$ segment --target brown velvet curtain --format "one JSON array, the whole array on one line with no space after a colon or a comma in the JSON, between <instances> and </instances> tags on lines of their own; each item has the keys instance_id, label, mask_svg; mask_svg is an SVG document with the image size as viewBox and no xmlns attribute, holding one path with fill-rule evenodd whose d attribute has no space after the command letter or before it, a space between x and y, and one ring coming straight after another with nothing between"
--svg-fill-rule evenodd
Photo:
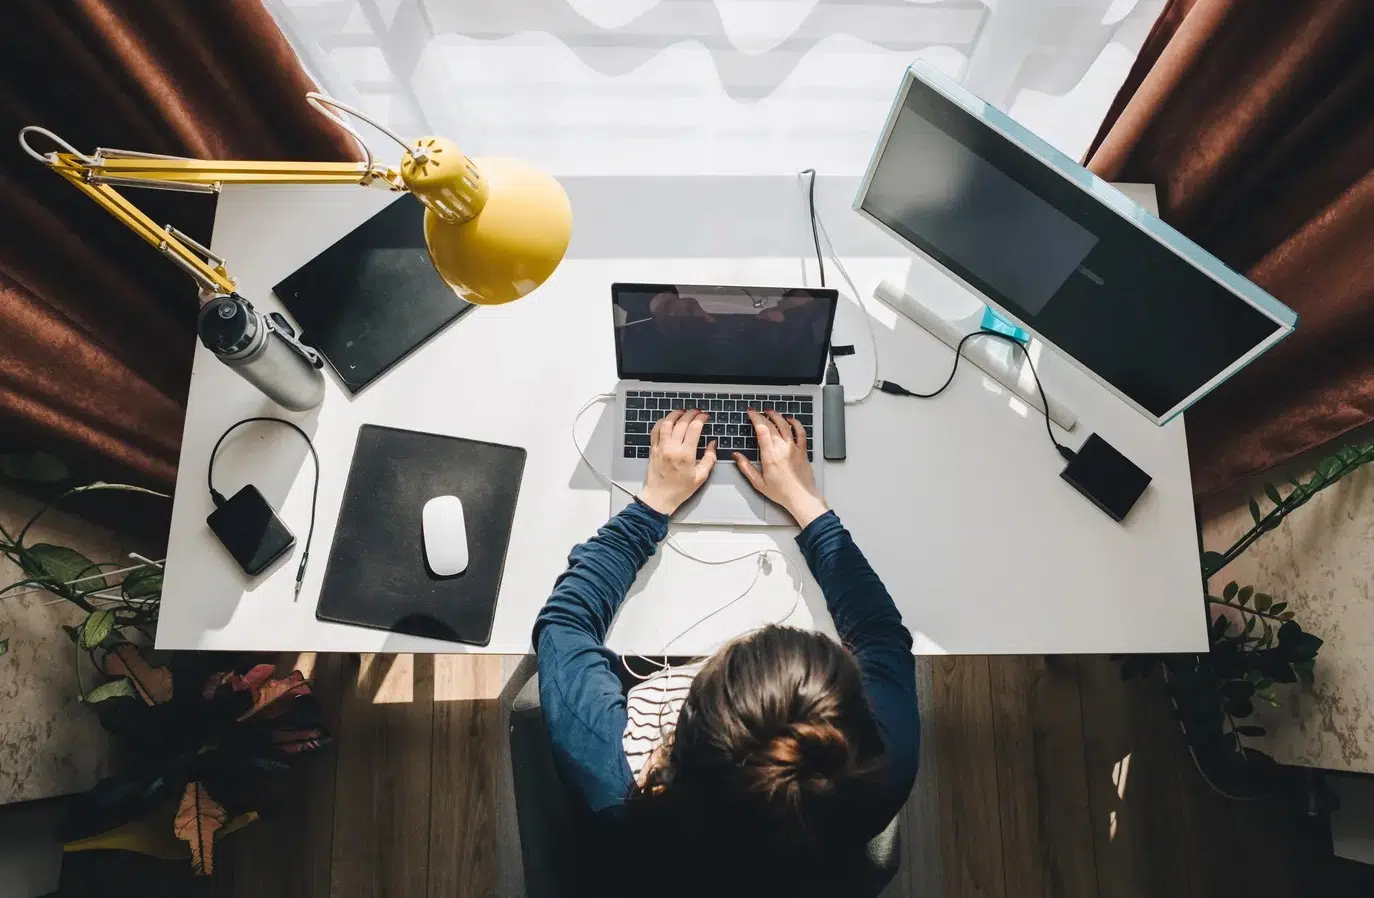
<instances>
[{"instance_id":1,"label":"brown velvet curtain","mask_svg":"<svg viewBox=\"0 0 1374 898\"><path fill-rule=\"evenodd\" d=\"M1158 189L1162 217L1299 313L1295 334L1194 407L1186 416L1196 494L1214 493L1374 419L1374 4L1367 0L1172 0L1155 26L1089 153L1089 168L1108 180L1154 183Z\"/></svg>"},{"instance_id":2,"label":"brown velvet curtain","mask_svg":"<svg viewBox=\"0 0 1374 898\"><path fill-rule=\"evenodd\" d=\"M42 448L60 456L87 475L170 488L175 477L193 347L197 294L189 278L56 175L17 149L16 132L26 124L46 126L85 153L102 146L207 158L356 159L350 138L306 105L303 94L315 87L259 0L7 0L0 53L0 223L0 448ZM159 222L173 224L208 245L215 203L211 196L131 189L126 194Z\"/></svg>"}]
</instances>

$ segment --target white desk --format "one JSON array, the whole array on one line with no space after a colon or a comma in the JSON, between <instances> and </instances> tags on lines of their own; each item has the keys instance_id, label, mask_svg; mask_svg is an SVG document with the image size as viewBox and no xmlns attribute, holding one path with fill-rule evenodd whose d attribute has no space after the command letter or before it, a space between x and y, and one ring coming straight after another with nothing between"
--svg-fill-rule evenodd
<instances>
[{"instance_id":1,"label":"white desk","mask_svg":"<svg viewBox=\"0 0 1374 898\"><path fill-rule=\"evenodd\" d=\"M666 179L609 197L596 194L594 178L571 184L576 229L569 257L547 284L522 302L473 311L354 398L331 377L322 406L301 416L284 413L198 346L188 402L157 646L165 649L519 653L528 651L531 625L569 551L607 518L607 490L579 460L571 435L574 412L615 382L608 285L613 281L799 284L801 253L809 252L803 207L792 179ZM848 460L826 469L827 496L893 594L921 653L1090 653L1206 650L1206 637L1183 421L1158 429L1061 360L1045 358L1041 378L1078 413L1080 424L1063 439L1072 447L1097 430L1155 479L1124 525L1114 523L1059 479L1062 462L1047 441L1041 419L969 365L942 397L929 403L877 394L848 410ZM520 445L529 451L491 643L479 648L318 621L315 611L357 430L366 422ZM299 602L291 600L297 555L250 583L206 528L205 464L213 441L234 421L260 413L291 417L313 435L323 467L314 550ZM262 309L279 309L270 288L393 198L356 187L236 187L223 191L212 247L226 257L243 293ZM940 383L953 359L947 347L870 298L882 277L905 278L913 261L846 210L839 189L821 197L824 220L841 247L859 248L845 260L872 315L882 375L914 389ZM755 562L707 567L668 552L658 554L639 579L610 636L613 648L651 653L707 612L738 596L755 576ZM269 425L243 429L224 445L215 475L221 492L256 482L298 534L305 530L313 471L297 435ZM746 597L673 644L674 654L706 653L733 635L770 620L830 628L816 583L805 573L800 605L785 567L776 564ZM699 555L725 559L762 546L782 546L801 564L788 529L682 532L682 545ZM859 355L841 361L846 386L855 396L871 379L873 361L858 305L846 300L838 316L835 341L855 343ZM609 465L610 421L593 407L578 427L590 457ZM921 269L912 278L947 303L970 302L963 289L937 272Z\"/></svg>"}]
</instances>

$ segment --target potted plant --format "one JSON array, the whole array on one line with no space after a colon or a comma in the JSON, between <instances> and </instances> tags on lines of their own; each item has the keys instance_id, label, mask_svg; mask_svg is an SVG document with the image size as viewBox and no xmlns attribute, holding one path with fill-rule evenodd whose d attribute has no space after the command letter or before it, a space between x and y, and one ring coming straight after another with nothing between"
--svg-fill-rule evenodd
<instances>
[{"instance_id":1,"label":"potted plant","mask_svg":"<svg viewBox=\"0 0 1374 898\"><path fill-rule=\"evenodd\" d=\"M1277 707L1284 687L1313 682L1317 657L1324 640L1302 629L1288 603L1252 586L1231 582L1215 589L1219 574L1251 546L1315 496L1374 459L1374 439L1344 447L1282 486L1267 482L1262 484L1262 496L1247 501L1253 525L1224 551L1204 551L1201 555L1201 572L1210 619L1208 654L1120 655L1122 678L1152 677L1162 685L1178 715L1189 750L1201 774L1216 791L1228 797L1251 798L1271 793L1278 783L1278 764L1250 741L1265 734L1265 729L1249 721L1259 702Z\"/></svg>"},{"instance_id":2,"label":"potted plant","mask_svg":"<svg viewBox=\"0 0 1374 898\"><path fill-rule=\"evenodd\" d=\"M189 857L197 875L213 873L215 840L255 820L270 799L273 778L330 742L309 682L298 670L277 677L274 667L210 653L157 653L150 649L162 588L162 570L152 563L126 570L118 563L94 563L73 548L29 541L32 526L59 502L91 492L118 491L163 495L134 486L98 483L63 490L13 533L0 526L0 553L20 567L22 578L0 590L0 595L19 589L40 588L81 608L86 616L77 626L64 627L73 645L76 699L91 706L105 729L115 736L121 771L72 801L61 834L69 849L126 848L165 857ZM82 655L100 672L100 682L82 682ZM34 465L17 465L0 455L0 473L35 470Z\"/></svg>"}]
</instances>

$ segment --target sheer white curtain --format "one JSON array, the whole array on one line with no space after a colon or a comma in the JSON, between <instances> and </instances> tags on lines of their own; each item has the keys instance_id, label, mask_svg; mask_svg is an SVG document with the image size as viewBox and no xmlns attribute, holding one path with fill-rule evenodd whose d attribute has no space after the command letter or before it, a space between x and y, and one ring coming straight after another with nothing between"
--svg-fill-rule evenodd
<instances>
[{"instance_id":1,"label":"sheer white curtain","mask_svg":"<svg viewBox=\"0 0 1374 898\"><path fill-rule=\"evenodd\" d=\"M266 0L286 34L326 91L369 110L406 136L436 133L452 137L472 155L496 154L523 157L561 176L789 175L806 166L840 178L861 175L904 68L916 57L935 64L1072 156L1081 157L1165 0Z\"/></svg>"}]
</instances>

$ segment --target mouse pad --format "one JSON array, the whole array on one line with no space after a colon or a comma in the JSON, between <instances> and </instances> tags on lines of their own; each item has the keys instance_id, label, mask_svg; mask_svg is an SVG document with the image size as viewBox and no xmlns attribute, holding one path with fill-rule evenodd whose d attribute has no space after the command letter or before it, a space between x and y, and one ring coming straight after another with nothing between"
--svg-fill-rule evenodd
<instances>
[{"instance_id":1,"label":"mouse pad","mask_svg":"<svg viewBox=\"0 0 1374 898\"><path fill-rule=\"evenodd\" d=\"M424 237L424 205L410 197L403 197L383 209L277 285L274 292L302 327L302 340L319 349L350 393L358 392L447 325L473 308L441 278L430 261Z\"/></svg>"},{"instance_id":2,"label":"mouse pad","mask_svg":"<svg viewBox=\"0 0 1374 898\"><path fill-rule=\"evenodd\" d=\"M366 424L359 431L316 614L319 619L484 646L489 642L526 455L522 448ZM422 533L422 510L427 500L440 495L455 495L463 502L470 560L466 571L446 578L431 573L425 561Z\"/></svg>"}]
</instances>

